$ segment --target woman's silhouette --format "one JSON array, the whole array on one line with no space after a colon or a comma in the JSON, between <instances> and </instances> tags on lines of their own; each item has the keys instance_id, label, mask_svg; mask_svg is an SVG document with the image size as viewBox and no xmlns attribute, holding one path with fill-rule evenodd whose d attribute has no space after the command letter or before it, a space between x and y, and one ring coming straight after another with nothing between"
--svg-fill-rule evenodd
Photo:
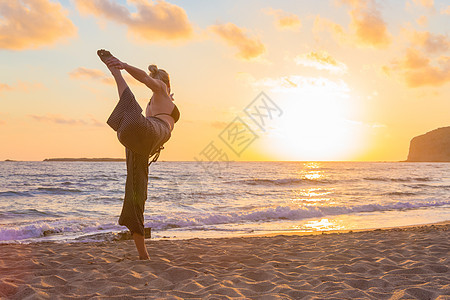
<instances>
[{"instance_id":1,"label":"woman's silhouette","mask_svg":"<svg viewBox=\"0 0 450 300\"><path fill-rule=\"evenodd\" d=\"M147 197L148 173L148 163L149 157L159 151L161 146L168 141L175 124L178 120L180 115L177 106L173 103L173 99L170 93L170 84L169 77L166 71L159 69L154 65L149 66L149 76L145 71L127 64L112 56L110 52L105 50L96 51L102 61L106 64L116 82L120 99L106 123L117 132L118 139L126 148L126 154L127 174L124 203L118 224L126 226L131 231L140 259L150 259L144 241L144 208ZM153 94L146 108L146 116L142 116L142 110L122 75L120 70L125 70L136 79L150 88Z\"/></svg>"}]
</instances>

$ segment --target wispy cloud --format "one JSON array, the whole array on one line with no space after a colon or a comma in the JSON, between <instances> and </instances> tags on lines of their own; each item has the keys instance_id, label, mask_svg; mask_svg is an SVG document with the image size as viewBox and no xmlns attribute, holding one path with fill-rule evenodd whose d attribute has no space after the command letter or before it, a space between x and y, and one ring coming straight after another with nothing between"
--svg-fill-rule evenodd
<instances>
[{"instance_id":1,"label":"wispy cloud","mask_svg":"<svg viewBox=\"0 0 450 300\"><path fill-rule=\"evenodd\" d=\"M110 85L114 84L114 79L109 76L106 75L103 71L95 69L90 69L82 67L79 67L69 73L70 78L74 79L89 80L95 80L100 81L106 84L110 84Z\"/></svg>"},{"instance_id":2,"label":"wispy cloud","mask_svg":"<svg viewBox=\"0 0 450 300\"><path fill-rule=\"evenodd\" d=\"M229 45L237 48L238 50L237 56L245 60L251 60L259 57L266 51L264 44L256 37L252 37L248 36L245 29L241 28L236 25L232 23L225 23L227 24L214 25L210 27L210 30L217 35L224 41Z\"/></svg>"},{"instance_id":3,"label":"wispy cloud","mask_svg":"<svg viewBox=\"0 0 450 300\"><path fill-rule=\"evenodd\" d=\"M416 5L428 8L432 8L434 5L434 0L413 0L413 3Z\"/></svg>"},{"instance_id":4,"label":"wispy cloud","mask_svg":"<svg viewBox=\"0 0 450 300\"><path fill-rule=\"evenodd\" d=\"M300 65L311 67L315 68L319 70L325 70L334 73L347 73L347 66L343 63L338 61L334 58L324 51L318 52L313 51L305 54L299 55L295 58L295 62Z\"/></svg>"},{"instance_id":5,"label":"wispy cloud","mask_svg":"<svg viewBox=\"0 0 450 300\"><path fill-rule=\"evenodd\" d=\"M39 89L43 88L42 84L38 83L32 83L28 82L18 81L18 82L12 85L8 84L0 83L0 93L4 92L17 91L21 91L28 92Z\"/></svg>"},{"instance_id":6,"label":"wispy cloud","mask_svg":"<svg viewBox=\"0 0 450 300\"><path fill-rule=\"evenodd\" d=\"M302 24L300 19L297 15L284 11L280 9L266 8L267 9L263 9L263 12L269 15L271 15L275 17L275 23L278 28L282 30L292 30L297 31L301 28Z\"/></svg>"},{"instance_id":7,"label":"wispy cloud","mask_svg":"<svg viewBox=\"0 0 450 300\"><path fill-rule=\"evenodd\" d=\"M319 15L317 15L314 20L313 27L313 32L317 34L318 33L324 31L329 32L332 36L336 40L341 43L349 43L349 36L344 28L340 25L326 18L324 18Z\"/></svg>"},{"instance_id":8,"label":"wispy cloud","mask_svg":"<svg viewBox=\"0 0 450 300\"><path fill-rule=\"evenodd\" d=\"M66 17L67 13L63 8L61 4L52 2L48 0L32 0L10 1L0 1L0 49L17 50L31 49L53 44L64 38L70 37L75 35L77 30L73 23Z\"/></svg>"},{"instance_id":9,"label":"wispy cloud","mask_svg":"<svg viewBox=\"0 0 450 300\"><path fill-rule=\"evenodd\" d=\"M422 48L428 53L432 54L437 53L444 53L450 51L450 39L448 35L434 34L428 31L405 30L406 34L413 46L417 46Z\"/></svg>"},{"instance_id":10,"label":"wispy cloud","mask_svg":"<svg viewBox=\"0 0 450 300\"><path fill-rule=\"evenodd\" d=\"M381 68L389 76L395 76L401 79L408 87L415 88L425 86L441 86L450 82L450 56L448 56L450 49L450 39L448 35L436 34L426 31L419 31L409 28L404 28L401 33L409 42L409 46L405 51L403 57L394 60Z\"/></svg>"},{"instance_id":11,"label":"wispy cloud","mask_svg":"<svg viewBox=\"0 0 450 300\"><path fill-rule=\"evenodd\" d=\"M331 93L337 96L347 97L350 89L346 82L342 80L333 80L323 77L312 77L296 75L288 75L290 76L272 77L268 77L260 79L256 79L252 77L247 78L248 83L258 88L265 88L269 89L273 92L290 93L298 91L301 94L307 94L312 91L316 92L320 91L324 93Z\"/></svg>"},{"instance_id":12,"label":"wispy cloud","mask_svg":"<svg viewBox=\"0 0 450 300\"><path fill-rule=\"evenodd\" d=\"M78 119L70 118L57 114L47 114L45 115L29 115L30 118L38 122L58 124L60 125L79 126L79 125L84 126L94 126L96 127L105 126L105 125L92 117L90 117L87 119Z\"/></svg>"},{"instance_id":13,"label":"wispy cloud","mask_svg":"<svg viewBox=\"0 0 450 300\"><path fill-rule=\"evenodd\" d=\"M341 0L337 2L348 5L350 8L349 12L351 19L348 32L340 25L323 17L317 16L315 20L313 29L315 32L326 31L330 32L332 35L338 42L346 44L350 43L361 47L386 48L391 42L392 37L388 30L385 22L374 0Z\"/></svg>"},{"instance_id":14,"label":"wispy cloud","mask_svg":"<svg viewBox=\"0 0 450 300\"><path fill-rule=\"evenodd\" d=\"M417 24L419 24L421 26L425 27L428 23L428 17L424 15L420 16L420 17L416 19Z\"/></svg>"},{"instance_id":15,"label":"wispy cloud","mask_svg":"<svg viewBox=\"0 0 450 300\"><path fill-rule=\"evenodd\" d=\"M224 129L227 125L231 124L229 122L217 121L213 121L209 123L210 126L217 129Z\"/></svg>"},{"instance_id":16,"label":"wispy cloud","mask_svg":"<svg viewBox=\"0 0 450 300\"><path fill-rule=\"evenodd\" d=\"M441 14L445 14L450 15L450 5L448 5L448 6L444 8L441 10Z\"/></svg>"},{"instance_id":17,"label":"wispy cloud","mask_svg":"<svg viewBox=\"0 0 450 300\"><path fill-rule=\"evenodd\" d=\"M419 51L413 48L408 48L405 55L401 60L393 61L390 65L382 66L385 73L389 75L398 75L408 86L413 88L425 86L440 86L450 82L450 56L439 56L434 62L428 57Z\"/></svg>"},{"instance_id":18,"label":"wispy cloud","mask_svg":"<svg viewBox=\"0 0 450 300\"><path fill-rule=\"evenodd\" d=\"M383 48L389 45L391 41L391 38L384 21L374 1L370 0L342 0L342 2L348 4L351 8L350 12L351 20L350 26L355 34L358 42L361 45L371 46L377 48Z\"/></svg>"},{"instance_id":19,"label":"wispy cloud","mask_svg":"<svg viewBox=\"0 0 450 300\"><path fill-rule=\"evenodd\" d=\"M113 78L102 71L97 69L91 69L83 67L79 67L69 73L70 78L74 79L83 80L93 80L101 82L105 84L112 85L116 84ZM134 78L127 74L123 74L123 76L127 82L128 84L132 84L134 85L139 84Z\"/></svg>"},{"instance_id":20,"label":"wispy cloud","mask_svg":"<svg viewBox=\"0 0 450 300\"><path fill-rule=\"evenodd\" d=\"M12 90L12 87L10 85L6 84L0 83L0 92L4 91L8 91Z\"/></svg>"},{"instance_id":21,"label":"wispy cloud","mask_svg":"<svg viewBox=\"0 0 450 300\"><path fill-rule=\"evenodd\" d=\"M193 32L193 28L184 9L178 6L162 0L156 2L150 1L150 2L139 0L129 0L128 3L133 4L136 8L136 12L130 12L127 7L111 0L76 0L77 6L81 13L85 14L89 14L127 26L129 32L147 41L174 40L186 39L192 36Z\"/></svg>"}]
</instances>

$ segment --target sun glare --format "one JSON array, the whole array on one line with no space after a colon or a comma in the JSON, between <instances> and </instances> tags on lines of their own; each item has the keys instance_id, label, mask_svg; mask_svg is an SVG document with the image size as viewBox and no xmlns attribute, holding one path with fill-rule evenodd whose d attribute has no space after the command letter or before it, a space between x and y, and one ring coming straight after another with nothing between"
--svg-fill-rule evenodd
<instances>
[{"instance_id":1,"label":"sun glare","mask_svg":"<svg viewBox=\"0 0 450 300\"><path fill-rule=\"evenodd\" d=\"M337 83L326 79L313 80L297 79L298 84L290 77L290 87L276 88L277 95L283 114L274 124L268 140L268 147L275 150L278 155L278 159L287 160L312 160L316 161L352 159L359 147L358 142L360 142L358 128L356 122L349 121L346 117L350 111L349 98L349 90L346 84L342 82Z\"/></svg>"}]
</instances>

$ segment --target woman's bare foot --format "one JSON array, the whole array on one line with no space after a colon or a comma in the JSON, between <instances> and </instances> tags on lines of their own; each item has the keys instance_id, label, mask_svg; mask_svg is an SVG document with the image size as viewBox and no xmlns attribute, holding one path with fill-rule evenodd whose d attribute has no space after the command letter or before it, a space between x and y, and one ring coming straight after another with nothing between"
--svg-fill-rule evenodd
<instances>
[{"instance_id":1,"label":"woman's bare foot","mask_svg":"<svg viewBox=\"0 0 450 300\"><path fill-rule=\"evenodd\" d=\"M124 68L124 66L122 62L111 54L109 51L102 49L101 49L97 51L97 54L102 61L102 62L106 64L108 68L112 73L116 69L120 70Z\"/></svg>"},{"instance_id":2,"label":"woman's bare foot","mask_svg":"<svg viewBox=\"0 0 450 300\"><path fill-rule=\"evenodd\" d=\"M108 51L104 49L101 49L97 51L97 54L104 63L107 64L107 59L111 58L112 57L113 57L111 53Z\"/></svg>"}]
</instances>

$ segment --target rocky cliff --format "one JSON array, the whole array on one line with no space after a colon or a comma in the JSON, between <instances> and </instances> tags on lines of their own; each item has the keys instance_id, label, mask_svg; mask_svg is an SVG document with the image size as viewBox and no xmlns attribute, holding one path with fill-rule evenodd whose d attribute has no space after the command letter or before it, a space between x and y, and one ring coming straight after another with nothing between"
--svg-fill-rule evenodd
<instances>
[{"instance_id":1,"label":"rocky cliff","mask_svg":"<svg viewBox=\"0 0 450 300\"><path fill-rule=\"evenodd\" d=\"M414 162L450 162L450 126L446 127L439 128L422 135L414 137L411 141L410 144L409 152L407 161Z\"/></svg>"}]
</instances>

